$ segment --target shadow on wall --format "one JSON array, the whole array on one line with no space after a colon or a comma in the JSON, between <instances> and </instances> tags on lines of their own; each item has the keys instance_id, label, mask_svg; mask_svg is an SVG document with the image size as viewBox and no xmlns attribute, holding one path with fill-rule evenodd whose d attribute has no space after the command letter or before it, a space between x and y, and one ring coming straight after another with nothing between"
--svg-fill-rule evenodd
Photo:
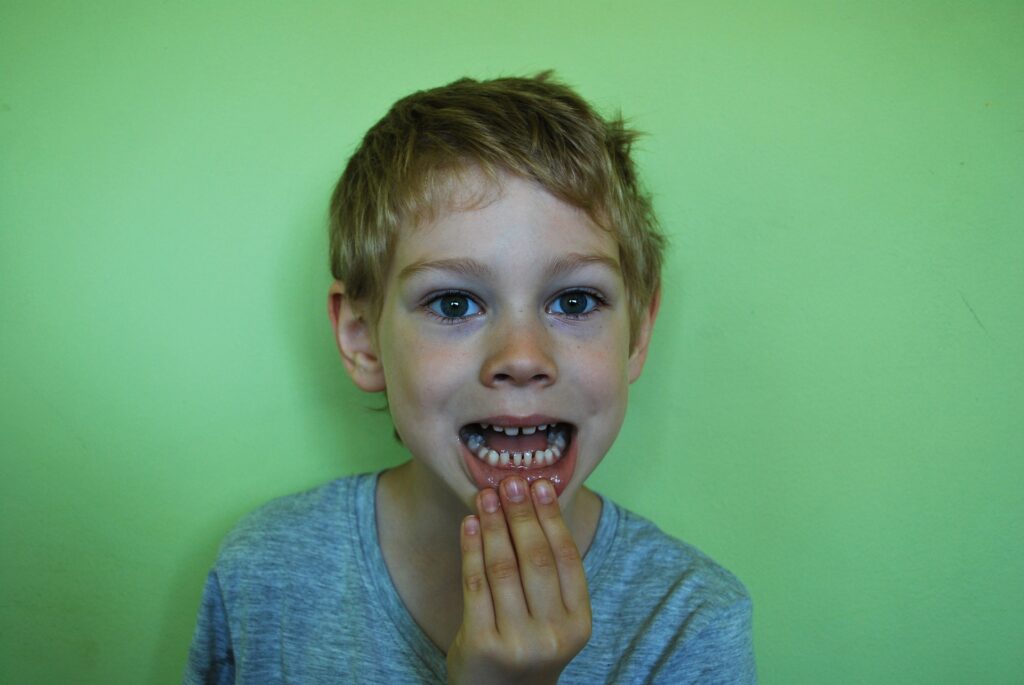
<instances>
[{"instance_id":1,"label":"shadow on wall","mask_svg":"<svg viewBox=\"0 0 1024 685\"><path fill-rule=\"evenodd\" d=\"M277 297L266 310L286 335L288 357L280 361L294 379L301 405L295 409L304 443L293 457L298 478L311 486L344 475L382 469L405 460L401 446L392 438L391 422L386 412L374 410L384 405L384 397L365 394L356 389L347 376L331 337L326 310L327 291L332 279L328 267L325 209L327 194L315 198L311 192L310 207L295 217L289 229L277 233L281 240L275 290ZM171 575L170 586L154 590L164 592L155 651L147 682L156 685L179 683L185 666L205 578L222 538L241 517L264 502L256 496L239 504L226 501L227 507L196 537Z\"/></svg>"},{"instance_id":2,"label":"shadow on wall","mask_svg":"<svg viewBox=\"0 0 1024 685\"><path fill-rule=\"evenodd\" d=\"M404 450L391 435L393 430L389 415L380 409L386 404L383 395L364 394L354 386L347 374L333 340L327 314L327 293L332 280L329 268L326 209L328 192L324 192L288 235L296 237L282 247L282 259L279 274L281 300L276 303L277 319L293 333L290 362L295 375L304 390L306 403L301 414L310 435L316 435L322 441L316 457L333 470L343 474L378 470L398 463L406 458ZM304 313L297 319L293 313L297 309Z\"/></svg>"}]
</instances>

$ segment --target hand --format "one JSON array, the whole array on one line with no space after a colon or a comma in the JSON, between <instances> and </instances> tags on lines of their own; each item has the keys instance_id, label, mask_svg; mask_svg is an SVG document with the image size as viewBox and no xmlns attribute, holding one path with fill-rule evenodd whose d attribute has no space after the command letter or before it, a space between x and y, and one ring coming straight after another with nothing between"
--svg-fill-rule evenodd
<instances>
[{"instance_id":1,"label":"hand","mask_svg":"<svg viewBox=\"0 0 1024 685\"><path fill-rule=\"evenodd\" d=\"M535 481L530 489L522 478L512 476L501 482L499 495L489 488L477 493L478 516L468 516L463 522L461 534L463 603L463 621L447 656L449 683L483 684L556 683L562 670L585 645L591 634L590 601L580 554L562 517L553 486L546 480Z\"/></svg>"}]
</instances>

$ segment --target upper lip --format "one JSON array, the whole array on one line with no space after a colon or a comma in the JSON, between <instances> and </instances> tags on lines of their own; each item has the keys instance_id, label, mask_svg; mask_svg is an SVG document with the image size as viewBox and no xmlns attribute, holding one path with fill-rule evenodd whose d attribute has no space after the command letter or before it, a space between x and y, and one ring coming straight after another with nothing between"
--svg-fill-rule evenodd
<instances>
[{"instance_id":1,"label":"upper lip","mask_svg":"<svg viewBox=\"0 0 1024 685\"><path fill-rule=\"evenodd\" d=\"M534 426L546 424L568 423L563 419L542 414L534 414L526 416L502 415L498 416L487 417L472 421L471 423L484 424L500 427L511 427Z\"/></svg>"}]
</instances>

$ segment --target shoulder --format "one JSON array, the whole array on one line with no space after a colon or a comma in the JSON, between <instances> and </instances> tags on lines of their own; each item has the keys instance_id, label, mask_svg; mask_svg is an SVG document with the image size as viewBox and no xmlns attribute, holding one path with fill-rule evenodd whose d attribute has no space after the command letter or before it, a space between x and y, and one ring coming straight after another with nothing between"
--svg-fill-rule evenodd
<instances>
[{"instance_id":1,"label":"shoulder","mask_svg":"<svg viewBox=\"0 0 1024 685\"><path fill-rule=\"evenodd\" d=\"M649 598L643 604L650 604L668 619L688 623L688 633L700 629L707 624L730 616L734 620L748 621L751 610L751 599L746 587L735 575L697 548L666 533L651 521L605 499L605 506L614 507L611 518L615 521L615 535L601 570L600 584L612 594L621 594L635 601L639 597Z\"/></svg>"},{"instance_id":2,"label":"shoulder","mask_svg":"<svg viewBox=\"0 0 1024 685\"><path fill-rule=\"evenodd\" d=\"M695 547L666 534L652 522L605 499L599 534L587 556L596 551L589 573L593 617L593 637L569 682L591 682L596 679L620 682L749 684L756 681L751 629L752 607L748 590L736 576ZM618 654L618 658L608 665L602 654Z\"/></svg>"},{"instance_id":3,"label":"shoulder","mask_svg":"<svg viewBox=\"0 0 1024 685\"><path fill-rule=\"evenodd\" d=\"M321 554L326 542L336 540L355 527L350 525L355 507L355 499L360 487L369 476L361 475L338 479L306 491L274 499L244 516L225 537L220 547L216 567L218 573L223 574L253 566L273 566L302 558L306 561Z\"/></svg>"}]
</instances>

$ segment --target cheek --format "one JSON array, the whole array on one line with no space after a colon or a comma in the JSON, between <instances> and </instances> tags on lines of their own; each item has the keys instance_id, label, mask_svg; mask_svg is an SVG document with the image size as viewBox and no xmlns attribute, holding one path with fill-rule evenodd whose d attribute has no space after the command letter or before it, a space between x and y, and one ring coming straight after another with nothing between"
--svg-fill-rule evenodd
<instances>
[{"instance_id":1,"label":"cheek","mask_svg":"<svg viewBox=\"0 0 1024 685\"><path fill-rule=\"evenodd\" d=\"M628 345L618 345L616 340L605 345L589 346L580 346L572 353L573 365L572 377L581 390L580 397L591 404L591 410L613 417L621 413L620 405L625 405L628 389L628 356L626 352Z\"/></svg>"},{"instance_id":2,"label":"cheek","mask_svg":"<svg viewBox=\"0 0 1024 685\"><path fill-rule=\"evenodd\" d=\"M391 349L384 360L386 380L390 401L416 413L427 413L442 409L457 395L457 388L465 386L465 373L469 365L467 360L450 346L428 343L420 340L415 343Z\"/></svg>"}]
</instances>

